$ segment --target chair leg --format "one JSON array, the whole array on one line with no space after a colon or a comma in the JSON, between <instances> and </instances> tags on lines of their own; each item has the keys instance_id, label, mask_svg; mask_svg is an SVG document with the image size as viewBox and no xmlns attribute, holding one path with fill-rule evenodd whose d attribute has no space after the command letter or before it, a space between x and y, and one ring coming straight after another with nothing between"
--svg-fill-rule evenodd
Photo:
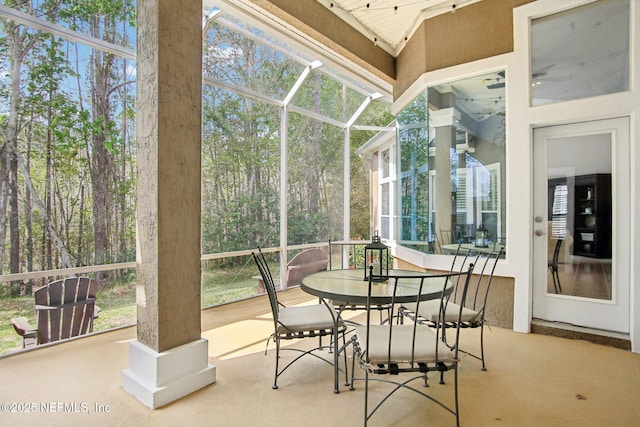
<instances>
[{"instance_id":1,"label":"chair leg","mask_svg":"<svg viewBox=\"0 0 640 427\"><path fill-rule=\"evenodd\" d=\"M454 385L455 407L456 427L460 427L459 416L459 409L458 388L458 365L456 361L454 368Z\"/></svg>"},{"instance_id":2,"label":"chair leg","mask_svg":"<svg viewBox=\"0 0 640 427\"><path fill-rule=\"evenodd\" d=\"M438 365L438 369L440 372L440 379L439 384L445 384L444 378L444 374L447 369L447 368L440 363Z\"/></svg>"},{"instance_id":3,"label":"chair leg","mask_svg":"<svg viewBox=\"0 0 640 427\"><path fill-rule=\"evenodd\" d=\"M274 382L272 386L272 389L278 389L277 382L278 376L279 362L280 354L279 356L280 346L280 341L278 337L276 337L276 354L275 371Z\"/></svg>"},{"instance_id":4,"label":"chair leg","mask_svg":"<svg viewBox=\"0 0 640 427\"><path fill-rule=\"evenodd\" d=\"M356 360L355 350L352 357L352 374L349 386L349 390L355 390L354 384L355 368L355 358ZM351 344L354 345L353 337L351 340Z\"/></svg>"},{"instance_id":5,"label":"chair leg","mask_svg":"<svg viewBox=\"0 0 640 427\"><path fill-rule=\"evenodd\" d=\"M486 371L487 370L485 366L484 347L484 322L482 322L480 329L480 335L481 355L482 371Z\"/></svg>"},{"instance_id":6,"label":"chair leg","mask_svg":"<svg viewBox=\"0 0 640 427\"><path fill-rule=\"evenodd\" d=\"M557 283L557 285L558 293L562 294L562 290L561 286L558 271L556 267L554 270L554 277Z\"/></svg>"},{"instance_id":7,"label":"chair leg","mask_svg":"<svg viewBox=\"0 0 640 427\"><path fill-rule=\"evenodd\" d=\"M343 333L343 352L345 371L345 381L344 386L349 386L350 385L348 375L348 359L346 351L346 340L345 333Z\"/></svg>"},{"instance_id":8,"label":"chair leg","mask_svg":"<svg viewBox=\"0 0 640 427\"><path fill-rule=\"evenodd\" d=\"M367 422L369 418L368 407L368 387L369 375L368 370L365 369L365 383L364 404L364 426L366 427L367 426Z\"/></svg>"},{"instance_id":9,"label":"chair leg","mask_svg":"<svg viewBox=\"0 0 640 427\"><path fill-rule=\"evenodd\" d=\"M23 348L28 348L36 345L37 341L35 332L30 332L32 333L26 333L23 337Z\"/></svg>"},{"instance_id":10,"label":"chair leg","mask_svg":"<svg viewBox=\"0 0 640 427\"><path fill-rule=\"evenodd\" d=\"M554 290L556 294L562 294L562 290L561 286L558 272L557 268L558 267L550 266L551 273L554 286Z\"/></svg>"},{"instance_id":11,"label":"chair leg","mask_svg":"<svg viewBox=\"0 0 640 427\"><path fill-rule=\"evenodd\" d=\"M333 334L331 334L329 340L330 338L330 342L328 348L328 353L331 354L333 353L333 348L334 346L333 341L334 339ZM319 348L321 348L323 347L322 342L322 335L320 335L319 338Z\"/></svg>"}]
</instances>

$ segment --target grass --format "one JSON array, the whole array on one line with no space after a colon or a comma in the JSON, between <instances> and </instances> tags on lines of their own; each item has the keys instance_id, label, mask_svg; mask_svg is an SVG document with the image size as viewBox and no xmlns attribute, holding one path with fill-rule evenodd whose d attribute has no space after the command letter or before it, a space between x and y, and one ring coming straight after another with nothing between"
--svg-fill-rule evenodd
<instances>
[{"instance_id":1,"label":"grass","mask_svg":"<svg viewBox=\"0 0 640 427\"><path fill-rule=\"evenodd\" d=\"M220 268L216 266L203 266L202 274L201 307L209 307L246 298L257 295L257 281L251 277L258 273L252 269ZM137 313L135 294L135 279L130 282L116 284L99 288L97 298L97 304L100 308L99 316L94 322L94 332L102 331L125 326L135 325ZM22 348L22 338L15 332L10 319L17 317L26 317L32 325L36 324L33 295L27 296L0 298L0 355L16 351Z\"/></svg>"}]
</instances>

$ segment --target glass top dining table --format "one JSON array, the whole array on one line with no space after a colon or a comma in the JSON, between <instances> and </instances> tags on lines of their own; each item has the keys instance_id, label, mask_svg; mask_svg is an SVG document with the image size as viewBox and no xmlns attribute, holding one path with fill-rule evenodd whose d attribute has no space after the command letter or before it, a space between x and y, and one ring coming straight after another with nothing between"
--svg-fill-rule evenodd
<instances>
[{"instance_id":1,"label":"glass top dining table","mask_svg":"<svg viewBox=\"0 0 640 427\"><path fill-rule=\"evenodd\" d=\"M367 304L368 280L364 280L364 269L345 269L343 270L330 270L313 273L304 277L301 282L300 288L307 293L325 299L353 304ZM395 303L413 302L417 301L417 294L419 287L419 279L412 280L410 276L424 276L426 272L421 272L409 270L399 270L395 269L388 272L389 276L403 276L403 279L399 280L395 294ZM392 302L394 291L393 286L386 282L373 282L372 287L372 304L386 304ZM442 279L436 279L432 281L426 278L423 285L420 300L427 300L439 298L442 292Z\"/></svg>"}]
</instances>

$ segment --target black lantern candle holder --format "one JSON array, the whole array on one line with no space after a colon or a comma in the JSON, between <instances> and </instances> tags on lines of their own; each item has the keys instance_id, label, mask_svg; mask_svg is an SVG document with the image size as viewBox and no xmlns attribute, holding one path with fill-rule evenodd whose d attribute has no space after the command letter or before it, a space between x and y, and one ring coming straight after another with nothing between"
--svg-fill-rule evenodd
<instances>
[{"instance_id":1,"label":"black lantern candle holder","mask_svg":"<svg viewBox=\"0 0 640 427\"><path fill-rule=\"evenodd\" d=\"M481 224L480 224L475 234L475 246L480 248L484 248L488 247L488 241L489 233L487 229Z\"/></svg>"},{"instance_id":2,"label":"black lantern candle holder","mask_svg":"<svg viewBox=\"0 0 640 427\"><path fill-rule=\"evenodd\" d=\"M366 245L364 249L365 268L364 275L364 280L369 282L369 276L371 273L371 281L378 282L382 282L387 280L388 275L390 258L388 246L381 242L380 237L376 231L370 244Z\"/></svg>"}]
</instances>

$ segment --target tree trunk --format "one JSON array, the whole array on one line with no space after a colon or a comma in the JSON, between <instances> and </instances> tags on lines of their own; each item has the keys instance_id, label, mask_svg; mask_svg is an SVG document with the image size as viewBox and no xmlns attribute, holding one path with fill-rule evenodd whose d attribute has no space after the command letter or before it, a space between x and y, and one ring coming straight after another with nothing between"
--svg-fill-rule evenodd
<instances>
[{"instance_id":1,"label":"tree trunk","mask_svg":"<svg viewBox=\"0 0 640 427\"><path fill-rule=\"evenodd\" d=\"M94 135L92 138L92 148L91 177L93 201L92 207L94 227L94 264L99 265L103 264L107 261L108 239L107 233L108 209L108 201L107 181L110 169L110 158L104 146L104 139L103 135Z\"/></svg>"},{"instance_id":2,"label":"tree trunk","mask_svg":"<svg viewBox=\"0 0 640 427\"><path fill-rule=\"evenodd\" d=\"M126 180L127 171L126 164L128 129L127 101L128 93L128 85L121 85L122 112L122 143L120 155L121 157L120 175L119 180L120 184ZM126 238L126 219L127 215L125 214L127 207L126 202L127 198L125 193L121 191L117 191L119 202L119 215L114 215L120 219L118 226L119 230L118 236L119 244L119 255L118 257L119 261L128 261L122 258L126 252L127 245ZM123 61L122 66L123 77L126 76L127 68L127 61Z\"/></svg>"},{"instance_id":3,"label":"tree trunk","mask_svg":"<svg viewBox=\"0 0 640 427\"><path fill-rule=\"evenodd\" d=\"M314 120L312 135L306 147L307 153L307 159L311 160L308 164L307 175L307 185L308 191L307 195L308 203L308 212L313 213L319 211L319 203L321 196L320 185L321 165L319 159L319 155L321 131L321 124L318 120ZM321 107L320 90L314 91L313 106L314 112L320 113ZM316 81L316 87L320 88L320 76L316 74L314 77Z\"/></svg>"},{"instance_id":4,"label":"tree trunk","mask_svg":"<svg viewBox=\"0 0 640 427\"><path fill-rule=\"evenodd\" d=\"M113 167L111 155L108 151L105 144L107 136L107 126L110 116L110 108L109 89L111 70L113 62L111 55L92 49L92 111L94 123L102 123L103 128L99 132L94 132L91 138L90 159L90 164L92 191L92 205L94 229L94 265L100 265L106 263L109 257L109 242L108 235L110 216L109 182L113 180ZM100 34L100 20L93 20L91 34ZM107 26L109 17L107 17L102 25Z\"/></svg>"},{"instance_id":5,"label":"tree trunk","mask_svg":"<svg viewBox=\"0 0 640 427\"><path fill-rule=\"evenodd\" d=\"M27 186L24 191L24 207L26 240L25 244L26 248L26 271L33 271L34 261L33 227L32 224L32 197L30 189ZM32 134L30 130L27 145L26 157L27 155L26 164L27 172L31 173L31 148ZM25 295L31 295L32 291L32 282L31 280L26 284L25 291ZM30 123L34 123L32 119Z\"/></svg>"},{"instance_id":6,"label":"tree trunk","mask_svg":"<svg viewBox=\"0 0 640 427\"><path fill-rule=\"evenodd\" d=\"M30 175L23 158L19 152L15 152L15 157L17 161L18 167L23 176L26 185L33 196L33 200L42 212L46 212L45 205L36 192ZM53 226L48 216L44 215L44 219L47 230L53 239L57 244L58 250L60 251L63 263L65 268L72 268L73 264L68 249Z\"/></svg>"},{"instance_id":7,"label":"tree trunk","mask_svg":"<svg viewBox=\"0 0 640 427\"><path fill-rule=\"evenodd\" d=\"M17 185L17 166L14 154L17 150L18 142L18 119L20 111L20 99L21 69L24 58L24 30L20 31L20 27L11 22L6 22L5 27L8 42L9 58L11 65L9 88L9 113L4 137L6 145L2 151L3 156L2 163L2 192L0 211L2 222L0 229L0 246L4 249L6 241L6 218L7 208L10 207L9 218L10 242L10 273L19 273L19 237L17 204L18 198ZM12 283L12 294L15 294L15 283Z\"/></svg>"},{"instance_id":8,"label":"tree trunk","mask_svg":"<svg viewBox=\"0 0 640 427\"><path fill-rule=\"evenodd\" d=\"M85 189L84 185L81 185L81 188L79 216L78 234L77 241L77 255L76 266L82 266L85 261L84 247L83 243L84 229L84 216L85 194Z\"/></svg>"},{"instance_id":9,"label":"tree trunk","mask_svg":"<svg viewBox=\"0 0 640 427\"><path fill-rule=\"evenodd\" d=\"M4 259L6 236L6 214L8 198L8 153L7 145L5 142L0 149L0 260ZM0 263L0 274L4 274L4 263Z\"/></svg>"},{"instance_id":10,"label":"tree trunk","mask_svg":"<svg viewBox=\"0 0 640 427\"><path fill-rule=\"evenodd\" d=\"M52 140L50 126L47 130L46 147L45 145L46 157L45 194L45 216L49 222L52 217L52 167L53 169L52 160ZM53 253L52 240L47 228L44 232L45 234L44 261L46 264L46 269L54 269L53 260ZM49 123L51 123L51 119L49 117Z\"/></svg>"}]
</instances>

